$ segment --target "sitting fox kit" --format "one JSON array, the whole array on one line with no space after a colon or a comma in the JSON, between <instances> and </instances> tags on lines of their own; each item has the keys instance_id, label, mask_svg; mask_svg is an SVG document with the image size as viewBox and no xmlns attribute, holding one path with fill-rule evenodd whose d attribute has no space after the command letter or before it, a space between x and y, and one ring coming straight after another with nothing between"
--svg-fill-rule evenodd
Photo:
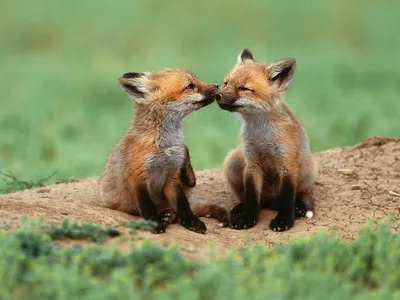
<instances>
[{"instance_id":1,"label":"sitting fox kit","mask_svg":"<svg viewBox=\"0 0 400 300\"><path fill-rule=\"evenodd\" d=\"M216 97L218 105L225 110L239 113L243 121L240 146L228 154L225 161L225 175L229 184L235 195L241 203L234 207L230 213L231 227L237 229L251 228L256 224L260 209L264 207L277 210L277 215L270 223L270 228L275 231L284 231L292 227L296 218L313 216L314 204L312 193L313 185L316 179L317 171L314 165L306 131L286 103L282 100L282 96L292 81L295 70L295 59L291 58L271 64L264 64L256 62L249 50L244 49L238 57L238 63L225 79L220 93Z\"/></svg>"},{"instance_id":2,"label":"sitting fox kit","mask_svg":"<svg viewBox=\"0 0 400 300\"><path fill-rule=\"evenodd\" d=\"M190 189L196 185L196 179L190 161L189 152L183 141L182 123L185 116L213 102L218 90L218 85L200 81L194 74L180 69L166 69L153 73L126 73L119 80L121 87L136 103L135 117L131 125L122 138L114 148L108 158L104 174L101 180L101 191L103 200L107 207L135 215L139 215L146 219L157 223L155 233L165 232L167 224L179 219L185 227L199 233L205 233L207 226L192 212L188 200Z\"/></svg>"}]
</instances>

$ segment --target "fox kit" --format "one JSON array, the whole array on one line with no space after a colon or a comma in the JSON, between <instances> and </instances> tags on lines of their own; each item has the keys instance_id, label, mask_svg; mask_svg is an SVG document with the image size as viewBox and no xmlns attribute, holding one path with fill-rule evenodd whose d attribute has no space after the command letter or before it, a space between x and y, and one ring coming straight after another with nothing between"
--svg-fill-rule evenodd
<instances>
[{"instance_id":1,"label":"fox kit","mask_svg":"<svg viewBox=\"0 0 400 300\"><path fill-rule=\"evenodd\" d=\"M307 134L301 123L296 118L286 103L282 100L282 96L292 81L295 70L295 59L291 58L271 64L264 64L256 62L248 49L244 49L239 56L237 65L225 78L220 94L216 96L217 102L222 109L239 113L243 121L240 146L227 155L224 166L225 175L230 186L240 203L231 210L230 215L231 227L237 229L246 229L255 225L261 207L267 207L278 211L277 215L270 223L269 227L275 231L284 231L292 227L296 218L313 216L314 204L312 193L313 185L316 179L317 171L313 162Z\"/></svg>"},{"instance_id":2,"label":"fox kit","mask_svg":"<svg viewBox=\"0 0 400 300\"><path fill-rule=\"evenodd\" d=\"M135 215L139 215L146 219L157 223L155 233L164 233L167 224L173 222L176 216L185 227L199 233L205 233L207 226L192 212L188 199L190 189L196 185L196 178L191 165L188 150L183 141L182 123L185 116L213 102L218 91L218 85L201 81L193 74L187 71L179 69L165 69L154 73L126 73L119 79L119 83L123 89L136 103L135 117L131 125L122 138L114 148L109 156L101 183L101 190L102 198L107 207Z\"/></svg>"}]
</instances>

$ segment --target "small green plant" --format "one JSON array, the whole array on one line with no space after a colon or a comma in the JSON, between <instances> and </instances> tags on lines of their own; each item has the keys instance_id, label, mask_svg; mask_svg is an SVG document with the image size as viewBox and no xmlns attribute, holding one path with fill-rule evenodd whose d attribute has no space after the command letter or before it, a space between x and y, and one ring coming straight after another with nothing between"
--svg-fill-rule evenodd
<instances>
[{"instance_id":1,"label":"small green plant","mask_svg":"<svg viewBox=\"0 0 400 300\"><path fill-rule=\"evenodd\" d=\"M48 180L55 175L57 171L54 171L52 174L47 177L41 179L37 181L27 181L19 180L15 175L10 172L6 173L4 172L0 172L1 176L3 177L2 180L4 183L4 188L0 188L0 194L16 192L21 190L44 186L44 182Z\"/></svg>"},{"instance_id":2,"label":"small green plant","mask_svg":"<svg viewBox=\"0 0 400 300\"><path fill-rule=\"evenodd\" d=\"M52 224L46 233L53 239L71 238L74 239L85 239L99 243L105 241L108 237L112 237L119 236L120 232L116 228L112 227L104 228L98 225L86 224L80 224L76 221L72 223L66 218L60 226Z\"/></svg>"},{"instance_id":3,"label":"small green plant","mask_svg":"<svg viewBox=\"0 0 400 300\"><path fill-rule=\"evenodd\" d=\"M59 180L58 179L55 183L57 184L66 183L78 182L79 180L73 177L68 177L70 178L63 178Z\"/></svg>"},{"instance_id":4,"label":"small green plant","mask_svg":"<svg viewBox=\"0 0 400 300\"><path fill-rule=\"evenodd\" d=\"M142 219L133 219L129 221L125 226L128 230L131 235L135 235L138 231L138 230L149 231L153 231L157 224L154 222L149 221Z\"/></svg>"},{"instance_id":5,"label":"small green plant","mask_svg":"<svg viewBox=\"0 0 400 300\"><path fill-rule=\"evenodd\" d=\"M2 225L0 225L0 231L3 230L8 230L12 227L10 225L6 224Z\"/></svg>"}]
</instances>

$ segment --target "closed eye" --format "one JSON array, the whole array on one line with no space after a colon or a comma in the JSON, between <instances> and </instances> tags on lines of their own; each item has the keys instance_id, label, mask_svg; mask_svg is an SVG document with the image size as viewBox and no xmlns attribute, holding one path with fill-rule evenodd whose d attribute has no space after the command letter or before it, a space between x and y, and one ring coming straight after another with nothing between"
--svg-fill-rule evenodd
<instances>
[{"instance_id":1,"label":"closed eye","mask_svg":"<svg viewBox=\"0 0 400 300\"><path fill-rule=\"evenodd\" d=\"M190 83L186 88L187 89L193 89L197 86L193 83Z\"/></svg>"},{"instance_id":2,"label":"closed eye","mask_svg":"<svg viewBox=\"0 0 400 300\"><path fill-rule=\"evenodd\" d=\"M239 87L238 89L242 91L252 91L252 89L245 87Z\"/></svg>"}]
</instances>

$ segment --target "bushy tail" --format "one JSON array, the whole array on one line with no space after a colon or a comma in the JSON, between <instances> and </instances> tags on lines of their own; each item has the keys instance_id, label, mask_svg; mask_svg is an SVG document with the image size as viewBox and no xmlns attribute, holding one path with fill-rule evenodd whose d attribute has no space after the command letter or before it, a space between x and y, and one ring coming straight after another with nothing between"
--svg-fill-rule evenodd
<instances>
[{"instance_id":1,"label":"bushy tail","mask_svg":"<svg viewBox=\"0 0 400 300\"><path fill-rule=\"evenodd\" d=\"M228 213L225 208L216 204L191 204L191 208L192 210L197 216L202 217L209 217L217 219L219 222L218 227L227 227L229 224L229 220Z\"/></svg>"},{"instance_id":2,"label":"bushy tail","mask_svg":"<svg viewBox=\"0 0 400 300\"><path fill-rule=\"evenodd\" d=\"M299 192L296 196L295 209L295 213L297 218L301 218L305 217L309 219L313 218L314 214L314 199L311 192L307 191L302 191L304 192Z\"/></svg>"}]
</instances>

